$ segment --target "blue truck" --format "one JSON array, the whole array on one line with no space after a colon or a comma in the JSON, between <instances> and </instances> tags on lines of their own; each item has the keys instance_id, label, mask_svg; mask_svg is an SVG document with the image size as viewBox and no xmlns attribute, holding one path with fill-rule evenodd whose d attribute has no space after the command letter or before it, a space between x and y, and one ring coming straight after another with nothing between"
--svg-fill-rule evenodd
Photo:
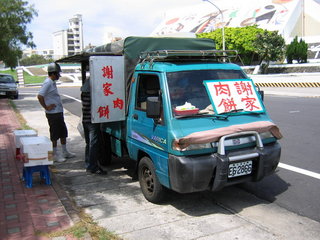
<instances>
[{"instance_id":1,"label":"blue truck","mask_svg":"<svg viewBox=\"0 0 320 240\"><path fill-rule=\"evenodd\" d=\"M197 38L171 38L129 37L120 41L93 48L80 54L60 59L59 62L80 62L82 67L82 80L90 75L92 102L92 122L101 123L103 131L108 137L108 144L112 150L112 155L118 157L127 157L135 161L136 171L142 192L148 201L157 203L163 200L167 189L182 193L188 193L208 190L217 191L224 187L245 182L256 182L275 172L280 159L281 149L278 140L282 137L278 127L271 120L264 106L261 93L251 80L239 66L228 61L235 53L232 51L216 51L214 40Z\"/></svg>"}]
</instances>

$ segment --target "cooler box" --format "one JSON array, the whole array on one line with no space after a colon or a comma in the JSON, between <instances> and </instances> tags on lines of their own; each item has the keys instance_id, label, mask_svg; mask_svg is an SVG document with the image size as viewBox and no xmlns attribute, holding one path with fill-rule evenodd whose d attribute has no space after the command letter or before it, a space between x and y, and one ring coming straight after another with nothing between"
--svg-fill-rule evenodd
<instances>
[{"instance_id":1,"label":"cooler box","mask_svg":"<svg viewBox=\"0 0 320 240\"><path fill-rule=\"evenodd\" d=\"M21 147L21 143L20 138L23 137L28 137L37 136L37 132L33 130L14 130L14 132L16 148L20 148Z\"/></svg>"},{"instance_id":2,"label":"cooler box","mask_svg":"<svg viewBox=\"0 0 320 240\"><path fill-rule=\"evenodd\" d=\"M16 159L17 157L17 160L20 155L20 151L21 143L20 138L23 137L28 137L37 136L37 132L33 130L14 130L15 141L16 149Z\"/></svg>"},{"instance_id":3,"label":"cooler box","mask_svg":"<svg viewBox=\"0 0 320 240\"><path fill-rule=\"evenodd\" d=\"M22 137L20 138L21 146L21 155L23 155L23 160L25 168L26 167L41 165L52 165L53 163L53 154L52 143L49 139L48 137L42 136L37 136L35 137Z\"/></svg>"}]
</instances>

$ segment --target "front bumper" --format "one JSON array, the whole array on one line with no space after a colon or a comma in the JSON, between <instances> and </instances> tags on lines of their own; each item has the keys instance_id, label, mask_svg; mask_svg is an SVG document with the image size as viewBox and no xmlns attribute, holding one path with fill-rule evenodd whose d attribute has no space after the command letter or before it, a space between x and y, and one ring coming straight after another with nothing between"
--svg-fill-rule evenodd
<instances>
[{"instance_id":1,"label":"front bumper","mask_svg":"<svg viewBox=\"0 0 320 240\"><path fill-rule=\"evenodd\" d=\"M0 89L0 96L13 97L17 96L18 95L18 91L16 88L16 90Z\"/></svg>"},{"instance_id":2,"label":"front bumper","mask_svg":"<svg viewBox=\"0 0 320 240\"><path fill-rule=\"evenodd\" d=\"M228 152L223 155L216 153L210 155L181 157L172 155L169 155L169 171L171 188L175 191L182 193L187 193L208 190L216 191L221 189L224 187L244 182L250 182L258 181L274 172L280 160L281 150L280 143L276 142L264 146L263 148L250 148L242 150L232 151ZM231 157L251 155L253 154L259 155L251 159L253 163L252 174L233 178L228 178L228 171Z\"/></svg>"}]
</instances>

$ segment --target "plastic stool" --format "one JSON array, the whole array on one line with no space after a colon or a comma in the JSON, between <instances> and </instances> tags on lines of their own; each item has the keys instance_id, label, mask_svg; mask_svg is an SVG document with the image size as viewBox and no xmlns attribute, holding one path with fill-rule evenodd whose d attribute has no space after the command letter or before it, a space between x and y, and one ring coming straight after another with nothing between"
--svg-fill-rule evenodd
<instances>
[{"instance_id":1,"label":"plastic stool","mask_svg":"<svg viewBox=\"0 0 320 240\"><path fill-rule=\"evenodd\" d=\"M23 179L25 182L25 186L28 188L32 188L33 184L32 185L33 177L33 173L36 172L40 172L40 178L45 180L45 184L50 185L51 185L50 173L49 170L48 165L36 165L38 166L23 167Z\"/></svg>"}]
</instances>

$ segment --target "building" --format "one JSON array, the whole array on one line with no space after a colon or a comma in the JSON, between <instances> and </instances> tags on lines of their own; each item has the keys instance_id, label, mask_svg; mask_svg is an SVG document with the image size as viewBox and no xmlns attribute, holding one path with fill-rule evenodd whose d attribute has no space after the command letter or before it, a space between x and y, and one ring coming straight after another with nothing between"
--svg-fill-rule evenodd
<instances>
[{"instance_id":1,"label":"building","mask_svg":"<svg viewBox=\"0 0 320 240\"><path fill-rule=\"evenodd\" d=\"M69 19L69 28L65 30L61 30L53 33L53 43L54 55L54 59L58 59L67 56L73 55L79 53L84 50L83 34L83 30L82 15L80 14L76 14L73 18Z\"/></svg>"},{"instance_id":2,"label":"building","mask_svg":"<svg viewBox=\"0 0 320 240\"><path fill-rule=\"evenodd\" d=\"M68 56L68 30L61 30L56 32L55 32L52 34L53 40L54 58L55 60L65 56Z\"/></svg>"},{"instance_id":3,"label":"building","mask_svg":"<svg viewBox=\"0 0 320 240\"><path fill-rule=\"evenodd\" d=\"M53 58L54 54L54 50L52 49L34 49L28 48L23 51L23 57L31 57L33 55L41 55L48 59Z\"/></svg>"},{"instance_id":4,"label":"building","mask_svg":"<svg viewBox=\"0 0 320 240\"><path fill-rule=\"evenodd\" d=\"M320 0L241 0L237 1L229 0L211 0L211 4L207 0L198 5L187 7L183 7L166 12L165 18L159 26L155 29L151 35L156 36L189 33L195 34L214 31L215 29L225 27L241 27L254 25L258 25L258 27L272 31L276 30L283 36L287 44L291 42L295 36L302 38L305 42L309 44L309 51L312 52L312 58L320 59L319 49L320 47L320 14Z\"/></svg>"}]
</instances>

